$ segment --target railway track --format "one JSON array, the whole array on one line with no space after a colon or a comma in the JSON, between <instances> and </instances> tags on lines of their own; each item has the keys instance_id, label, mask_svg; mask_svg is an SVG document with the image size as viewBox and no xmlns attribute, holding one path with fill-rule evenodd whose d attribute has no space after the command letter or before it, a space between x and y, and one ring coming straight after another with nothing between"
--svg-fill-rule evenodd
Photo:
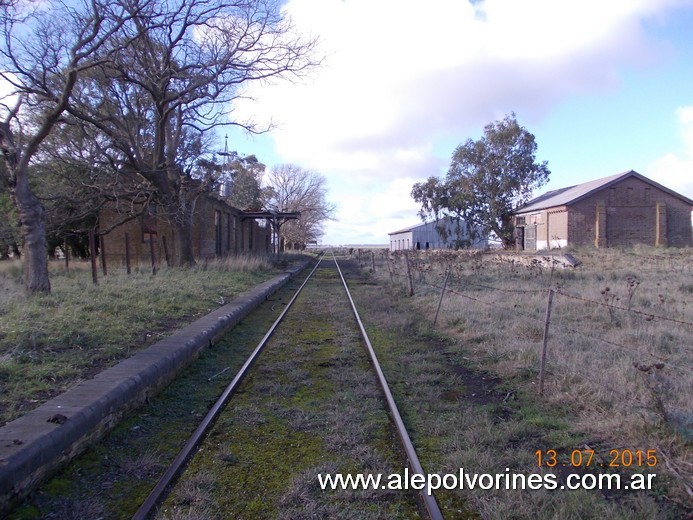
<instances>
[{"instance_id":1,"label":"railway track","mask_svg":"<svg viewBox=\"0 0 693 520\"><path fill-rule=\"evenodd\" d=\"M306 516L329 517L350 510L350 517L424 517L439 519L442 515L433 495L403 491L371 490L341 490L324 492L318 485L318 474L405 473L420 474L424 473L337 260L333 257L318 262L151 492L133 518L171 517L177 514L217 516L232 518L293 517L293 509Z\"/></svg>"}]
</instances>

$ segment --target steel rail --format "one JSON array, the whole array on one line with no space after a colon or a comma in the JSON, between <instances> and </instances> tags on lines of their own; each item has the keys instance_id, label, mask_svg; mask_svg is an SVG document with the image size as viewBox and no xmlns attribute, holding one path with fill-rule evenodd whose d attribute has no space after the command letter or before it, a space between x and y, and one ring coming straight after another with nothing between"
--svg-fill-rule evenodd
<instances>
[{"instance_id":1,"label":"steel rail","mask_svg":"<svg viewBox=\"0 0 693 520\"><path fill-rule=\"evenodd\" d=\"M231 396L233 395L248 371L259 356L264 347L299 295L322 261L321 257L292 298L264 336L255 349L245 362L232 381L226 388L189 439L133 517L133 520L145 520L165 496L166 491L176 478L196 447L197 447L213 424Z\"/></svg>"},{"instance_id":2,"label":"steel rail","mask_svg":"<svg viewBox=\"0 0 693 520\"><path fill-rule=\"evenodd\" d=\"M352 310L361 332L367 348L367 350L385 396L390 413L405 451L410 464L415 474L425 476L424 471L400 414L376 355L360 317L341 270L337 261L333 253L333 258L352 308ZM443 517L434 495L422 491L421 495L429 517L433 520L442 520Z\"/></svg>"}]
</instances>

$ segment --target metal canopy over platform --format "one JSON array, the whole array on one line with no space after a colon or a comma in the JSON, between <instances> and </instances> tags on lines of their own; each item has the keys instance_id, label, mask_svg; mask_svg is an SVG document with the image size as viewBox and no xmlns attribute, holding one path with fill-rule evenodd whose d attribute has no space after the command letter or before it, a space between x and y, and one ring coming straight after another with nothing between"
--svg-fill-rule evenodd
<instances>
[{"instance_id":1,"label":"metal canopy over platform","mask_svg":"<svg viewBox=\"0 0 693 520\"><path fill-rule=\"evenodd\" d=\"M272 245L274 254L279 252L278 243L279 245L279 231L284 224L290 220L295 220L300 218L301 212L287 212L265 211L242 211L240 214L241 221L252 219L264 219L270 222L273 236Z\"/></svg>"}]
</instances>

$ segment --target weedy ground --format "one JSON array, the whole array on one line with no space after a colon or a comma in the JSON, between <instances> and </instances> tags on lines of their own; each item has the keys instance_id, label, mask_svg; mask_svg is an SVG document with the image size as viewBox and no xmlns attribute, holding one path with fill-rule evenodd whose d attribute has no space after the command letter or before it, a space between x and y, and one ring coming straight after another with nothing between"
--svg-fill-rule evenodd
<instances>
[{"instance_id":1,"label":"weedy ground","mask_svg":"<svg viewBox=\"0 0 693 520\"><path fill-rule=\"evenodd\" d=\"M463 489L436 493L446 518L473 518L472 510L485 519L558 518L679 519L690 515L691 449L691 342L693 253L689 250L638 249L571 252L583 263L575 270L561 270L550 261L522 263L510 257L492 259L487 255L444 253L412 256L409 270L415 295L410 297L402 257L364 254L362 270L344 273L426 472L433 473L523 474L557 472L563 479L567 473L656 473L654 490L644 491ZM241 494L257 518L340 517L341 510L322 501L314 476L315 467L330 471L344 468L329 461L355 457L354 471L402 471L390 458L357 448L363 437L350 407L370 417L366 393L346 403L346 410L314 408L313 396L326 396L341 386L355 365L344 366L343 342L329 340L306 323L302 345L308 358L321 361L308 370L296 352L265 357L264 372L252 382L258 393L245 392L234 406L234 419L225 421L212 436L218 446L203 450L197 473L183 481L168 504L167 516L174 518L213 518ZM206 405L188 402L194 392L188 387L144 410L142 416L113 433L108 444L88 452L86 466L75 466L41 490L42 509L27 505L16 518L35 518L47 511L73 511L76 518L88 516L116 517L113 507L131 512L151 476L162 471L165 457L158 456L180 444L180 421L200 414ZM609 464L611 450L655 450L658 458L654 469L623 461L616 467L570 467L570 454L595 450L595 462ZM557 288L549 331L545 395L538 396L538 374L548 288ZM339 440L337 453L321 460L324 436L316 433L325 422L332 424L328 435ZM245 455L223 435L229 430L239 442L259 438L261 447ZM538 467L536 452L554 449L558 453L559 468ZM269 480L252 484L243 473L254 464L264 465ZM364 430L386 445L390 442L375 414ZM264 512L258 498L266 489L279 500L282 509ZM90 484L88 454L101 465L94 475L110 471L101 485ZM283 461L282 442L300 447L298 459ZM394 518L409 518L412 510L373 509ZM446 272L452 271L437 320L433 323ZM232 362L211 360L204 374L214 374ZM174 421L161 434L151 413ZM364 497L385 508L389 498L375 493ZM312 470L292 471L304 460ZM269 432L281 433L277 445L270 441ZM359 495L336 495L348 503ZM290 475L289 482L278 483L278 475ZM125 484L135 480L138 492Z\"/></svg>"},{"instance_id":2,"label":"weedy ground","mask_svg":"<svg viewBox=\"0 0 693 520\"><path fill-rule=\"evenodd\" d=\"M73 262L68 273L59 263L51 265L52 294L27 296L22 287L20 263L0 261L0 426L65 390L79 380L88 378L173 332L177 328L202 316L277 273L276 269L266 257L234 257L225 262L214 262L187 269L161 268L154 277L150 268L143 266L133 269L131 275L127 275L124 269L110 268L108 276L100 276L98 285L94 285L87 265Z\"/></svg>"},{"instance_id":3,"label":"weedy ground","mask_svg":"<svg viewBox=\"0 0 693 520\"><path fill-rule=\"evenodd\" d=\"M211 432L208 441L192 461L160 512L159 518L223 517L240 519L359 518L419 518L419 511L413 493L393 490L350 490L324 491L319 487L318 474L382 472L386 474L404 471L404 459L390 424L385 405L335 268L327 265L319 268L271 339L261 357Z\"/></svg>"},{"instance_id":4,"label":"weedy ground","mask_svg":"<svg viewBox=\"0 0 693 520\"><path fill-rule=\"evenodd\" d=\"M195 428L243 363L261 337L264 331L278 315L285 301L278 295L272 297L253 313L234 328L232 332L212 348L208 349L166 389L112 431L101 441L73 460L71 464L43 485L9 515L10 520L54 518L61 520L81 520L86 518L127 519L132 517Z\"/></svg>"},{"instance_id":5,"label":"weedy ground","mask_svg":"<svg viewBox=\"0 0 693 520\"><path fill-rule=\"evenodd\" d=\"M657 472L656 489L646 493L622 492L608 495L611 502L600 504L587 515L595 519L598 510L608 517L678 518L689 513L692 484L693 398L693 250L636 248L628 250L583 250L571 251L582 263L576 269L562 269L548 257L536 259L475 253L434 252L409 255L409 269L403 255L377 254L375 279L392 283L392 306L404 300L417 310L417 318L409 322L401 318L401 341L427 333L444 339L445 347L439 347L436 355L502 380L503 401L514 409L489 418L487 435L478 427L470 428L461 417L440 427L458 432L446 463L493 472L537 466L535 450L556 449L560 465L571 466L570 455L575 451L592 450L607 466L617 457L615 467L608 469L626 474ZM539 517L574 516L600 492L544 493L532 492L509 503L500 496L469 494L470 499L485 518L508 516L533 500L543 503ZM549 288L555 290L549 329L544 396L538 396L539 372ZM656 467L620 458L627 449L634 453L656 450ZM370 252L362 262L364 269L373 270ZM448 285L441 301L442 286L449 271ZM408 297L410 274L414 297ZM458 383L463 389L467 380L461 375ZM440 302L440 311L434 327L433 322ZM400 355L398 364L407 363Z\"/></svg>"}]
</instances>

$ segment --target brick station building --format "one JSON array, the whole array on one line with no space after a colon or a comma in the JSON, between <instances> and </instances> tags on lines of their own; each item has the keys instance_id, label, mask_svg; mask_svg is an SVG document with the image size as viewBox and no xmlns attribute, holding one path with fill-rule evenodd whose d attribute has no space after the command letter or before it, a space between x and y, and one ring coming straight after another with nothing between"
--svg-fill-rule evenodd
<instances>
[{"instance_id":1,"label":"brick station building","mask_svg":"<svg viewBox=\"0 0 693 520\"><path fill-rule=\"evenodd\" d=\"M530 201L513 212L517 245L523 250L538 250L562 247L570 245L593 245L597 247L631 246L637 244L684 247L693 245L693 235L691 223L692 200L665 187L632 170L626 172L581 184L548 192Z\"/></svg>"},{"instance_id":2,"label":"brick station building","mask_svg":"<svg viewBox=\"0 0 693 520\"><path fill-rule=\"evenodd\" d=\"M244 212L211 195L203 195L197 200L192 229L193 252L196 259L206 260L241 253L266 253L270 251L270 226L263 221L245 217ZM110 262L125 263L126 243L127 239L131 263L149 263L151 259L151 245L154 245L154 253L157 263L165 263L167 250L171 259L174 251L174 235L172 227L167 220L158 216L157 205L153 204L145 214L125 221L126 215L119 213L114 205L107 205L99 214L99 229L106 230L112 228L104 237L105 252Z\"/></svg>"}]
</instances>

